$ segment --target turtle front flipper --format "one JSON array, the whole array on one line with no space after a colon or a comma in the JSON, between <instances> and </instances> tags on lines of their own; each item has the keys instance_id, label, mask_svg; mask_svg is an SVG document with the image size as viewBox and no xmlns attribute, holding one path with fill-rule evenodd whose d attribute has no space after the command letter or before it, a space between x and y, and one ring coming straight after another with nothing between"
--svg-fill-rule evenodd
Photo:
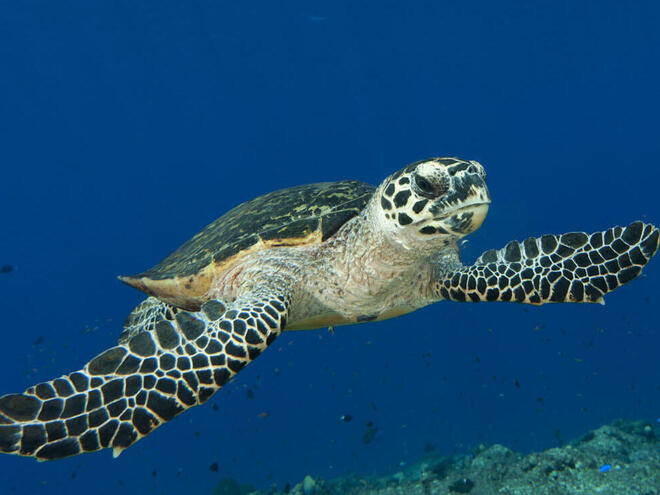
<instances>
[{"instance_id":1,"label":"turtle front flipper","mask_svg":"<svg viewBox=\"0 0 660 495\"><path fill-rule=\"evenodd\" d=\"M272 343L286 323L289 305L289 295L265 294L227 306L219 301L207 301L198 312L188 312L151 298L137 308L127 322L127 329L118 345L105 351L93 359L81 370L27 389L24 393L6 395L0 398L0 451L47 460L60 458L111 447L115 456L157 427L190 407L201 404Z\"/></svg>"},{"instance_id":2,"label":"turtle front flipper","mask_svg":"<svg viewBox=\"0 0 660 495\"><path fill-rule=\"evenodd\" d=\"M522 242L512 241L503 249L486 251L477 260L474 265L460 268L453 271L437 273L432 284L433 293L436 298L470 302L489 301L507 301L536 304L555 302L603 302L603 296L638 276L644 266L657 251L660 234L655 226L638 221L623 228L617 226L604 231L591 234L576 232L559 235L545 235L539 238L529 238Z\"/></svg>"}]
</instances>

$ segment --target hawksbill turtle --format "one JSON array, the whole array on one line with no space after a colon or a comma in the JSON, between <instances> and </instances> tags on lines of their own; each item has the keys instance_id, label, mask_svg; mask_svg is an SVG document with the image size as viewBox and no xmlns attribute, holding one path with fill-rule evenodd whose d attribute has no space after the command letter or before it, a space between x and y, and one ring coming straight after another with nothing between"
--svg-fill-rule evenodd
<instances>
[{"instance_id":1,"label":"hawksbill turtle","mask_svg":"<svg viewBox=\"0 0 660 495\"><path fill-rule=\"evenodd\" d=\"M115 456L189 407L201 404L271 344L283 330L308 329L373 321L399 316L439 301L508 301L535 305L553 302L602 302L604 295L636 277L658 249L659 229L640 221L590 234L576 232L512 241L502 249L485 251L471 266L461 264L457 241L481 226L491 202L484 169L478 162L452 158L436 158L413 163L387 177L378 187L355 181L311 184L273 192L242 204L220 217L150 270L120 280L150 295L128 317L118 344L95 357L80 370L0 398L0 451L50 460L111 447Z\"/></svg>"}]
</instances>

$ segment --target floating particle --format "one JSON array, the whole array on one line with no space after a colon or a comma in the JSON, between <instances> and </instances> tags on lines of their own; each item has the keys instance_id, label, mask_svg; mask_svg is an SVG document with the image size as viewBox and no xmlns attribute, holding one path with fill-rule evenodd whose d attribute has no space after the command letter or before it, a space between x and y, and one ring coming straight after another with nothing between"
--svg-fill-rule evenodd
<instances>
[{"instance_id":1,"label":"floating particle","mask_svg":"<svg viewBox=\"0 0 660 495\"><path fill-rule=\"evenodd\" d=\"M372 425L365 431L362 437L362 442L365 444L370 444L374 439L378 431L378 428Z\"/></svg>"},{"instance_id":2,"label":"floating particle","mask_svg":"<svg viewBox=\"0 0 660 495\"><path fill-rule=\"evenodd\" d=\"M218 472L219 470L219 466L217 462L213 462L209 467L209 470L212 472Z\"/></svg>"},{"instance_id":3,"label":"floating particle","mask_svg":"<svg viewBox=\"0 0 660 495\"><path fill-rule=\"evenodd\" d=\"M246 391L246 396L247 394L248 399L254 399L255 395L253 391L253 390L248 388Z\"/></svg>"}]
</instances>

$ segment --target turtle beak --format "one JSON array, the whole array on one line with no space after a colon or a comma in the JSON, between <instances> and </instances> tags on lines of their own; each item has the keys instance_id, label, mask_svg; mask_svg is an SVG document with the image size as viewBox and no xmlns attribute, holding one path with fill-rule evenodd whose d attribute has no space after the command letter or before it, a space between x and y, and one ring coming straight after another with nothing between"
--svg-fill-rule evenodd
<instances>
[{"instance_id":1,"label":"turtle beak","mask_svg":"<svg viewBox=\"0 0 660 495\"><path fill-rule=\"evenodd\" d=\"M452 212L441 220L446 229L461 237L466 235L478 229L483 223L487 215L489 207L489 202L481 202L465 206Z\"/></svg>"},{"instance_id":2,"label":"turtle beak","mask_svg":"<svg viewBox=\"0 0 660 495\"><path fill-rule=\"evenodd\" d=\"M470 208L473 213L471 224L471 228L470 232L474 231L481 227L487 215L489 208L489 203L483 203L474 205Z\"/></svg>"}]
</instances>

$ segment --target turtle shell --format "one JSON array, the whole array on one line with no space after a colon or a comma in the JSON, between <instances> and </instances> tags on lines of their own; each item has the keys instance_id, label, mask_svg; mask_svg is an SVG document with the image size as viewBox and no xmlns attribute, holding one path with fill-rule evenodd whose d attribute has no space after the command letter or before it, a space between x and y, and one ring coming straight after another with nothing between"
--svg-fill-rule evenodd
<instances>
[{"instance_id":1,"label":"turtle shell","mask_svg":"<svg viewBox=\"0 0 660 495\"><path fill-rule=\"evenodd\" d=\"M125 283L156 297L186 309L197 310L205 300L214 278L245 256L258 250L287 246L303 246L321 243L334 235L340 227L364 208L375 190L374 186L356 181L341 181L306 185L275 191L241 204L214 221L151 269L135 275L118 277Z\"/></svg>"}]
</instances>

